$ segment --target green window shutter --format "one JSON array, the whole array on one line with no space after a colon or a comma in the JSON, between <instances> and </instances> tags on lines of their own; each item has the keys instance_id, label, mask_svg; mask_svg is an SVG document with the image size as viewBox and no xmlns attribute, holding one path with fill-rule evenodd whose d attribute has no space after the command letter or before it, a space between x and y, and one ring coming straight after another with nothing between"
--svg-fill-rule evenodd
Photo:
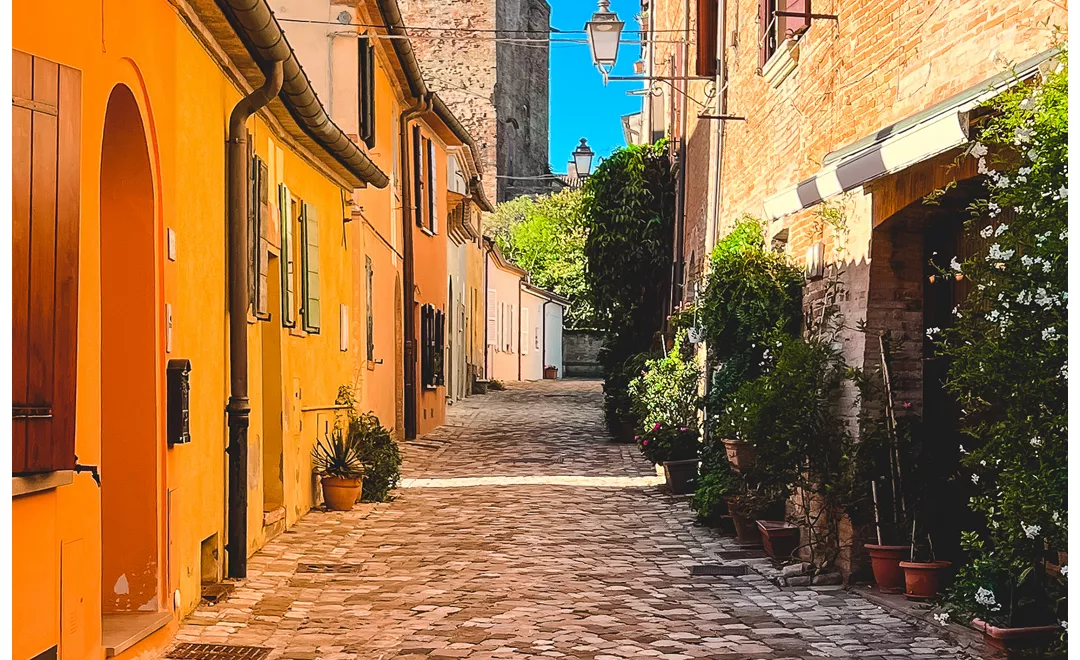
<instances>
[{"instance_id":1,"label":"green window shutter","mask_svg":"<svg viewBox=\"0 0 1080 660\"><path fill-rule=\"evenodd\" d=\"M282 315L282 324L286 327L295 327L295 293L294 289L295 275L295 264L291 196L290 192L284 184L279 184L279 214L281 226L280 235L281 239Z\"/></svg>"},{"instance_id":2,"label":"green window shutter","mask_svg":"<svg viewBox=\"0 0 1080 660\"><path fill-rule=\"evenodd\" d=\"M249 142L248 154L249 156L247 222L248 220L247 239L248 271L247 279L248 289L248 312L253 314L256 296L257 270L257 252L256 248L258 233L257 219L258 205L258 160L254 153L251 142Z\"/></svg>"},{"instance_id":3,"label":"green window shutter","mask_svg":"<svg viewBox=\"0 0 1080 660\"><path fill-rule=\"evenodd\" d=\"M373 263L369 255L367 256L365 265L366 277L366 358L369 361L374 361L374 350L375 346L373 333L374 329L373 306L373 294L374 282Z\"/></svg>"},{"instance_id":4,"label":"green window shutter","mask_svg":"<svg viewBox=\"0 0 1080 660\"><path fill-rule=\"evenodd\" d=\"M269 236L270 211L268 186L269 182L268 164L260 158L256 158L257 166L257 176L256 219L257 231L254 242L256 247L255 263L257 270L255 284L254 310L257 317L267 321L271 316L268 308Z\"/></svg>"},{"instance_id":5,"label":"green window shutter","mask_svg":"<svg viewBox=\"0 0 1080 660\"><path fill-rule=\"evenodd\" d=\"M425 226L424 211L424 193L421 133L419 126L414 126L412 133L413 179L413 191L414 220L417 225L422 227Z\"/></svg>"},{"instance_id":6,"label":"green window shutter","mask_svg":"<svg viewBox=\"0 0 1080 660\"><path fill-rule=\"evenodd\" d=\"M312 333L318 333L321 325L321 317L319 255L319 229L316 210L313 206L305 203L303 207L302 235L303 251L303 316L304 330Z\"/></svg>"}]
</instances>

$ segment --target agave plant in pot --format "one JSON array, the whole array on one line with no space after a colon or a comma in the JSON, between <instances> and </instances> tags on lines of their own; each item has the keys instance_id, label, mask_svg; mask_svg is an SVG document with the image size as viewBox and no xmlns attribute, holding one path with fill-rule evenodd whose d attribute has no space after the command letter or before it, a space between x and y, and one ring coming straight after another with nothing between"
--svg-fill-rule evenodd
<instances>
[{"instance_id":1,"label":"agave plant in pot","mask_svg":"<svg viewBox=\"0 0 1080 660\"><path fill-rule=\"evenodd\" d=\"M324 436L312 450L312 461L315 472L320 475L324 498L328 508L332 510L343 511L351 510L361 492L364 467L357 447L348 434L340 429L335 429Z\"/></svg>"}]
</instances>

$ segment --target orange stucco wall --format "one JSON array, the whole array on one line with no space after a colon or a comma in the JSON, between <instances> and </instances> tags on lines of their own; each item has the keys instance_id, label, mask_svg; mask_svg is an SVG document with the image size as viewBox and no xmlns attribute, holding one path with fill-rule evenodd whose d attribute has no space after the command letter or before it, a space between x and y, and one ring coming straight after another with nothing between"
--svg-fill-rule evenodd
<instances>
[{"instance_id":1,"label":"orange stucco wall","mask_svg":"<svg viewBox=\"0 0 1080 660\"><path fill-rule=\"evenodd\" d=\"M61 658L102 658L102 603L116 610L159 609L172 612L172 624L122 654L123 658L152 657L168 642L178 620L198 603L202 573L222 569L203 563L204 541L224 559L226 429L223 411L228 395L225 277L225 137L228 115L241 95L168 2L112 0L65 5L63 21L56 21L54 8L29 0L16 0L13 15L13 47L82 71L81 198L76 452L80 463L101 466L103 486L100 491L88 474L77 475L70 486L13 498L13 658L29 658L58 644ZM310 466L310 448L333 413L311 409L332 405L338 386L354 381L359 344L351 331L343 353L339 328L340 305L347 305L350 326L362 318L353 293L355 255L365 245L360 224L342 222L342 189L297 153L260 118L248 122L256 153L271 165L272 217L276 218L276 185L280 182L319 211L321 253L322 329L312 335L280 327L280 309L271 309L272 320L249 324L249 376L252 411L249 433L249 552L263 544L264 473L280 471L288 525L305 513L318 497ZM164 365L171 358L191 359L191 444L168 448L164 438ZM109 144L133 143L118 150L115 171L144 173L121 190L102 164L107 105L118 84L132 90L123 123L130 131L138 118L144 138L141 148L130 132L110 137ZM280 434L280 464L264 465L263 441L268 435ZM286 423L275 431L264 424L277 406ZM171 312L171 352L166 352L165 305ZM176 260L165 254L168 231L175 236ZM275 365L277 378L264 378L263 363ZM141 560L147 579L134 577ZM142 166L132 169L140 147ZM178 589L181 606L172 607Z\"/></svg>"}]
</instances>

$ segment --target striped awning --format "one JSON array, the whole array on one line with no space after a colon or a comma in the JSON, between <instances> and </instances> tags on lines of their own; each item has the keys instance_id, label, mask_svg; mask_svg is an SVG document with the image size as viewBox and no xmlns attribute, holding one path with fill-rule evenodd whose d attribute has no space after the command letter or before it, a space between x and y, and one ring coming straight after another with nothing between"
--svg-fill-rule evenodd
<instances>
[{"instance_id":1,"label":"striped awning","mask_svg":"<svg viewBox=\"0 0 1080 660\"><path fill-rule=\"evenodd\" d=\"M856 188L882 176L896 172L965 144L970 140L969 123L971 111L1015 84L1032 77L1060 51L1053 49L1042 53L978 85L945 100L917 114L893 124L825 156L820 171L811 178L768 197L763 204L766 218L771 221L815 205L830 197Z\"/></svg>"}]
</instances>

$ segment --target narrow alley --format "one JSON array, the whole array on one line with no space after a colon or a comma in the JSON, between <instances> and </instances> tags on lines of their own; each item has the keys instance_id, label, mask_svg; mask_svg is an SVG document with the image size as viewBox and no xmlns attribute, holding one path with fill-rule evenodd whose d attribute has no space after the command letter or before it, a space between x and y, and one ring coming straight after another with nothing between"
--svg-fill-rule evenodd
<instances>
[{"instance_id":1,"label":"narrow alley","mask_svg":"<svg viewBox=\"0 0 1080 660\"><path fill-rule=\"evenodd\" d=\"M202 643L261 647L251 657L300 659L541 658L712 658L762 659L859 656L865 658L968 657L954 642L894 617L860 596L836 587L778 588L754 570L743 576L691 576L691 566L703 564L741 565L745 562L720 558L732 542L694 524L690 508L664 492L654 471L633 445L611 443L603 426L600 382L567 380L514 384L507 390L454 403L445 426L405 446L404 480L393 501L333 514L316 509L249 559L249 577L223 602L204 604L184 622L167 657L192 657Z\"/></svg>"}]
</instances>

